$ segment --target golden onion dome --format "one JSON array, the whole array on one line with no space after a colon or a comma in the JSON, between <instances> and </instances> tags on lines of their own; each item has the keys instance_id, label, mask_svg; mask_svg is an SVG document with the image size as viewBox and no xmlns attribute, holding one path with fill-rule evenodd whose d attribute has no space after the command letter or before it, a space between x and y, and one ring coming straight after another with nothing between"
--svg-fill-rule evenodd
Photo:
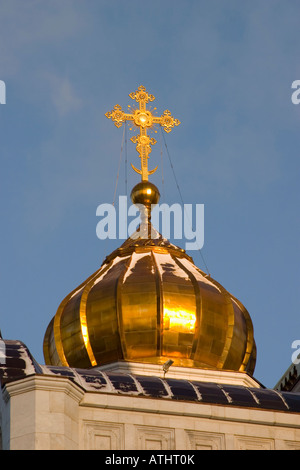
<instances>
[{"instance_id":1,"label":"golden onion dome","mask_svg":"<svg viewBox=\"0 0 300 470\"><path fill-rule=\"evenodd\" d=\"M46 364L86 368L121 361L162 364L171 358L177 366L246 372L252 376L255 367L256 351L251 318L243 304L217 282L197 267L184 250L172 244L155 231L150 222L150 204L158 204L159 192L155 185L143 180L133 190L131 195L134 204L144 204L146 208L138 231L105 259L101 267L63 300L47 329L44 340L44 355ZM143 222L148 231L152 230L152 238L143 237Z\"/></svg>"}]
</instances>

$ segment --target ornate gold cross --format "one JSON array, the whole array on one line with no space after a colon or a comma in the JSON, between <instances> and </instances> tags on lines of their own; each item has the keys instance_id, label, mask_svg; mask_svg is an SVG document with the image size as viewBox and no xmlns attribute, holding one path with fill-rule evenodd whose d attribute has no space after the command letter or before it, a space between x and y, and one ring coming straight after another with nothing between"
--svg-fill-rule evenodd
<instances>
[{"instance_id":1,"label":"ornate gold cross","mask_svg":"<svg viewBox=\"0 0 300 470\"><path fill-rule=\"evenodd\" d=\"M157 166L154 170L148 171L148 159L151 152L151 145L155 145L156 141L154 138L150 138L147 134L147 129L152 129L154 124L159 124L168 134L174 126L178 126L181 122L177 119L174 119L169 110L165 110L163 114L159 117L152 114L151 110L146 108L146 103L154 101L155 97L147 92L145 86L139 86L138 90L129 94L130 98L135 99L139 104L139 108L132 108L131 113L125 113L120 105L115 105L113 110L106 113L105 116L113 121L116 127L121 127L125 121L133 121L134 125L140 128L140 134L131 138L132 143L137 143L136 149L141 159L141 170L137 169L131 164L133 169L142 176L142 181L148 181L148 175L152 174L157 170Z\"/></svg>"}]
</instances>

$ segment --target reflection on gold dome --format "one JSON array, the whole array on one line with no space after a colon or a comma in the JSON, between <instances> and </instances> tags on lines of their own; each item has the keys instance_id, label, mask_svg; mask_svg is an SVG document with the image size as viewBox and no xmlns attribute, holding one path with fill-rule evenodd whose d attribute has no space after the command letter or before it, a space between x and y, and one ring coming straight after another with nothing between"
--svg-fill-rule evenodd
<instances>
[{"instance_id":1,"label":"reflection on gold dome","mask_svg":"<svg viewBox=\"0 0 300 470\"><path fill-rule=\"evenodd\" d=\"M190 312L182 310L176 309L178 310L169 310L168 308L164 308L163 315L163 330L171 330L175 332L182 333L189 333L193 334L195 331L196 316L196 312Z\"/></svg>"}]
</instances>

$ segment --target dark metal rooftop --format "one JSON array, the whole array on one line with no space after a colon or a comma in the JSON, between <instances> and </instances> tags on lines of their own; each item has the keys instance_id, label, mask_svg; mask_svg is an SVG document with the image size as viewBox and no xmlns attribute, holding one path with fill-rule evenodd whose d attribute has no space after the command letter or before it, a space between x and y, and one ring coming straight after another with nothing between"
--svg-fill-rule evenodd
<instances>
[{"instance_id":1,"label":"dark metal rooftop","mask_svg":"<svg viewBox=\"0 0 300 470\"><path fill-rule=\"evenodd\" d=\"M263 388L258 388L209 382L168 378L160 378L156 376L145 376L101 371L95 368L85 369L40 365L34 359L26 346L20 341L1 340L5 346L5 355L0 357L0 381L1 387L8 383L34 375L51 375L67 377L85 390L94 392L145 397L157 399L162 399L229 406L273 410L285 412L300 413L300 394Z\"/></svg>"}]
</instances>

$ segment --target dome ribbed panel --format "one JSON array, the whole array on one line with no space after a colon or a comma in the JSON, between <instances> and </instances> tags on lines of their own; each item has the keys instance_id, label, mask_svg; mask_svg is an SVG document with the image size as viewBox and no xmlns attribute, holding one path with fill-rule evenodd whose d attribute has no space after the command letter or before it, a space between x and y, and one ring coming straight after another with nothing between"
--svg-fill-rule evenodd
<instances>
[{"instance_id":1,"label":"dome ribbed panel","mask_svg":"<svg viewBox=\"0 0 300 470\"><path fill-rule=\"evenodd\" d=\"M242 371L252 374L255 366L256 354L252 322L249 314L243 305L217 282L194 265L193 260L180 249L160 237L153 240L129 239L117 250L106 258L101 268L64 299L60 305L54 318L48 326L44 341L44 356L47 364L86 368L118 361L131 361L161 364L172 358L174 366L197 367L224 370Z\"/></svg>"},{"instance_id":2,"label":"dome ribbed panel","mask_svg":"<svg viewBox=\"0 0 300 470\"><path fill-rule=\"evenodd\" d=\"M117 288L119 279L126 270L126 266L128 257L124 258L117 258L110 264L108 269L104 269L104 273L96 279L91 287L86 304L86 319L88 328L89 340L92 351L98 365L123 359L123 353L120 339L119 324L117 312Z\"/></svg>"},{"instance_id":3,"label":"dome ribbed panel","mask_svg":"<svg viewBox=\"0 0 300 470\"><path fill-rule=\"evenodd\" d=\"M226 355L223 366L224 369L231 367L238 370L243 361L245 354L247 346L247 325L246 320L243 314L239 308L236 303L231 300L231 304L233 309L233 327L231 332L230 343L230 347Z\"/></svg>"},{"instance_id":4,"label":"dome ribbed panel","mask_svg":"<svg viewBox=\"0 0 300 470\"><path fill-rule=\"evenodd\" d=\"M57 351L54 335L54 327L53 329L54 321L54 317L53 317L47 328L44 339L43 346L43 350L45 361L46 364L50 364L54 365L61 366L62 364Z\"/></svg>"},{"instance_id":5,"label":"dome ribbed panel","mask_svg":"<svg viewBox=\"0 0 300 470\"><path fill-rule=\"evenodd\" d=\"M163 318L161 327L162 333L162 355L168 357L177 357L181 359L191 359L193 349L196 326L197 315L196 308L196 299L194 287L188 275L174 260L170 254L163 254L153 253L160 276L162 287L162 306L163 310L162 314Z\"/></svg>"},{"instance_id":6,"label":"dome ribbed panel","mask_svg":"<svg viewBox=\"0 0 300 470\"><path fill-rule=\"evenodd\" d=\"M157 295L156 275L151 252L146 253L133 253L127 266L125 274L120 279L118 287L118 309L121 339L125 360L135 360L155 356L157 352L158 332L157 328L158 312L157 308L158 304Z\"/></svg>"},{"instance_id":7,"label":"dome ribbed panel","mask_svg":"<svg viewBox=\"0 0 300 470\"><path fill-rule=\"evenodd\" d=\"M187 259L183 259L181 262L185 267L195 278L198 284L201 300L201 310L199 330L199 336L197 348L194 357L195 361L199 362L204 366L216 368L220 365L220 360L225 346L229 312L229 308L228 302L224 301L224 297L221 291L209 280Z\"/></svg>"},{"instance_id":8,"label":"dome ribbed panel","mask_svg":"<svg viewBox=\"0 0 300 470\"><path fill-rule=\"evenodd\" d=\"M66 304L63 310L60 323L61 340L66 360L69 365L78 364L78 367L90 367L90 363L82 335L80 319L80 304L82 291L73 296Z\"/></svg>"}]
</instances>

